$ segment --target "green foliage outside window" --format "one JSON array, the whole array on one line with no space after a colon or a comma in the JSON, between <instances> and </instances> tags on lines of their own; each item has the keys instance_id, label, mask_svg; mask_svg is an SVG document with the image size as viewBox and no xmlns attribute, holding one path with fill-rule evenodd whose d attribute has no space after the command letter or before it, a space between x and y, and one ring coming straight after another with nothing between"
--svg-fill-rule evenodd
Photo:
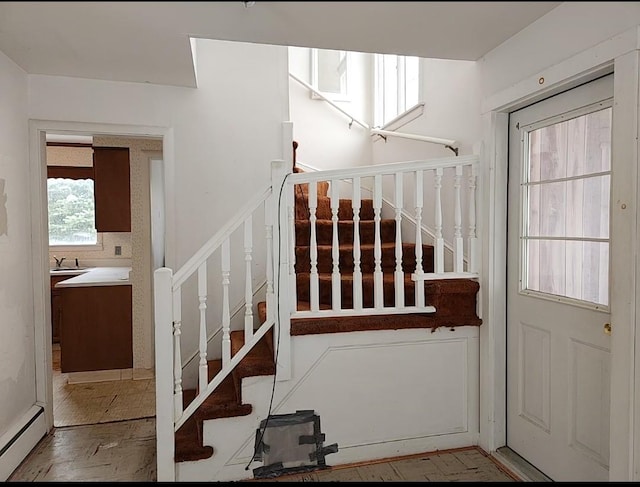
<instances>
[{"instance_id":1,"label":"green foliage outside window","mask_svg":"<svg viewBox=\"0 0 640 487\"><path fill-rule=\"evenodd\" d=\"M48 198L49 233L49 245L86 245L97 244L97 235L95 224L94 181L90 179L72 179L50 178L47 180Z\"/></svg>"}]
</instances>

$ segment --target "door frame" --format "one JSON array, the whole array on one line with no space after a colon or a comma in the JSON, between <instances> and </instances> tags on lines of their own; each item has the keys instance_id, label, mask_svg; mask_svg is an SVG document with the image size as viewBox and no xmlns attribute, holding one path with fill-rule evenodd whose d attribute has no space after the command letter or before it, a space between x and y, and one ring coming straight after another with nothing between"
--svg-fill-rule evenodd
<instances>
[{"instance_id":1,"label":"door frame","mask_svg":"<svg viewBox=\"0 0 640 487\"><path fill-rule=\"evenodd\" d=\"M31 237L33 306L34 320L36 392L36 403L44 409L46 431L53 429L53 393L51 317L48 238L46 168L46 132L139 137L143 136L162 137L163 143L163 161L165 201L165 261L168 266L173 265L175 259L174 226L174 137L173 128L84 122L72 122L29 119L29 159L31 198Z\"/></svg>"},{"instance_id":2,"label":"door frame","mask_svg":"<svg viewBox=\"0 0 640 487\"><path fill-rule=\"evenodd\" d=\"M611 403L609 479L613 481L640 480L640 413L635 406L640 404L640 301L636 297L636 290L640 282L640 267L636 250L640 245L640 223L637 219L639 182L638 177L640 122L639 111L640 95L640 29L635 27L531 76L483 100L481 111L483 142L481 152L481 218L479 228L483 244L482 251L481 291L490 289L491 293L481 292L479 307L485 326L480 327L480 425L479 446L491 453L506 445L506 280L508 129L509 113L607 74L614 73L614 87L612 157L617 163L612 167L611 222L619 230L611 244L611 321L613 328L611 339L611 397L616 399ZM633 260L633 265L629 265L629 255Z\"/></svg>"}]
</instances>

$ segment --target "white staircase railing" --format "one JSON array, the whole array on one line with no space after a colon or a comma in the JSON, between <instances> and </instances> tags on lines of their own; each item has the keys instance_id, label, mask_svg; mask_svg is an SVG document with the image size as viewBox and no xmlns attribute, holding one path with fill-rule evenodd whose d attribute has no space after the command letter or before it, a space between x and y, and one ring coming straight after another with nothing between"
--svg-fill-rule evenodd
<instances>
[{"instance_id":1,"label":"white staircase railing","mask_svg":"<svg viewBox=\"0 0 640 487\"><path fill-rule=\"evenodd\" d=\"M404 162L337 170L296 173L287 178L284 190L293 195L295 185L308 185L309 239L309 298L308 309L298 309L299 298L290 300L289 307L292 318L435 312L435 308L424 302L424 281L439 279L478 278L478 240L476 230L476 214L477 156L462 156L422 161ZM320 274L318 270L318 203L317 186L318 182L328 182L330 186L332 234L331 306L320 303ZM340 238L337 214L340 199L350 199L353 212L353 270L347 271L353 276L352 305L344 307L341 286L341 271L338 244ZM381 232L383 187L388 188L386 201L394 201L391 218L395 219L395 269L393 273L393 305L384 304L384 275L381 265ZM369 191L373 200L374 252L373 289L373 304L365 306L361 248L361 203L363 191ZM411 305L405 304L406 288L403 254L402 218L407 197L412 199L415 218L415 234L413 238L416 265L410 275L415 287L415 302ZM434 246L434 271L426 272L423 266L423 224L425 205L433 209ZM443 207L454 209L450 224L453 234L453 265L445 269ZM289 247L296 247L294 222L289 218ZM296 289L295 261L289 263L290 286ZM443 195L443 178L446 172L451 182L446 189L450 199L445 201ZM463 232L463 200L465 201L467 230L466 241ZM360 187L365 179L371 180L370 188ZM425 181L431 181L431 188L425 188ZM292 214L295 208L291 207L288 213ZM466 190L463 198L463 182Z\"/></svg>"},{"instance_id":2,"label":"white staircase railing","mask_svg":"<svg viewBox=\"0 0 640 487\"><path fill-rule=\"evenodd\" d=\"M425 301L425 281L430 279L477 278L479 253L475 222L478 156L463 156L424 161L417 161L325 171L294 173L285 161L273 161L271 186L247 204L175 273L169 267L155 270L154 283L156 369L156 402L158 481L175 480L175 433L273 326L276 380L288 380L291 376L290 355L290 319L298 317L347 316L436 312L435 308ZM294 195L296 185L308 185L309 233L309 309L298 309L299 289L296 272L296 202ZM317 224L318 199L317 186L319 182L329 182L331 237L330 306L321 303ZM350 199L353 216L353 235L349 243L353 246L352 295L350 305L343 295L342 279L343 269L340 263L340 202L344 199ZM184 408L183 388L182 335L197 323L198 363L196 397ZM363 202L368 195L372 198L374 234L373 304L368 307L364 287L363 254L362 250ZM393 305L385 305L384 289L385 271L382 267L381 225L384 219L394 221ZM406 205L415 217L415 267L409 274L414 283L415 297L406 302L407 270L403 268L404 242L408 236L402 230ZM423 223L426 207L433 211L434 239L434 272L427 272L423 264ZM244 346L233 355L231 345L232 321L230 314L232 294L245 303L243 318L237 329L244 330ZM252 275L256 262L264 262L266 320L259 324L254 311L254 284L261 276ZM190 278L195 279L192 311L186 324L182 309L185 299L183 288ZM219 318L222 335L219 349L209 354L208 327ZM453 265L447 269L444 252L445 232L449 227L453 235ZM209 380L208 362L212 359L221 359L222 369ZM254 224L264 220L264 231L257 239ZM211 279L211 270L219 267L219 280ZM212 282L219 285L219 295L213 296ZM450 219L442 208L454 208ZM390 208L384 208L384 202L394 201ZM443 183L451 174L452 185Z\"/></svg>"},{"instance_id":3,"label":"white staircase railing","mask_svg":"<svg viewBox=\"0 0 640 487\"><path fill-rule=\"evenodd\" d=\"M188 260L174 275L170 268L158 268L154 274L156 374L159 379L156 391L156 414L158 443L158 480L175 480L175 433L275 324L275 295L278 286L274 276L274 239L277 246L279 239L273 227L278 216L273 213L278 207L277 197L270 187L245 205L235 216ZM197 394L185 409L183 403L183 370L181 338L184 332L183 313L183 286L193 275L197 282L198 353ZM233 355L231 345L231 283L243 282L241 293L245 309L242 325L244 332L244 345ZM253 263L254 259L265 263L266 305L266 320L254 330L257 317L254 313L254 288ZM209 309L208 301L211 297L210 280L210 260L219 255L221 293L218 309ZM213 313L213 321L220 317L222 336L219 352L208 354L208 322ZM209 359L221 359L222 369L209 380ZM254 222L263 220L265 230L260 241L254 239ZM284 160L273 164L275 181L286 173ZM232 262L244 260L242 276L232 275ZM261 255L254 254L256 246L267 250ZM232 245L233 238L243 240L241 245ZM173 377L169 384L168 377Z\"/></svg>"}]
</instances>

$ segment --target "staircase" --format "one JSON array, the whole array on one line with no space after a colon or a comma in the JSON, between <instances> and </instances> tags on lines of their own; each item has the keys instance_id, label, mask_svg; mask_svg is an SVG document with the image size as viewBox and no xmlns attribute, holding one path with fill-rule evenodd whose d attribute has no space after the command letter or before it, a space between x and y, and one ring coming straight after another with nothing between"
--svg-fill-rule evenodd
<instances>
[{"instance_id":1,"label":"staircase","mask_svg":"<svg viewBox=\"0 0 640 487\"><path fill-rule=\"evenodd\" d=\"M431 328L481 325L481 321L476 314L476 295L480 286L476 281L469 279L444 279L425 281L425 302L436 307L436 313L374 314L365 316L295 317L291 319L291 335L301 335L409 328ZM251 415L252 405L242 403L242 379L251 376L268 376L275 374L273 336L271 329L176 432L175 437L175 462L205 460L215 454L213 447L203 445L203 421L208 420ZM316 220L317 262L320 309L332 309L333 227L329 182L318 182ZM310 245L311 228L308 202L308 184L295 185L295 259L297 311L309 310L312 252ZM353 285L355 265L353 248L354 228L352 200L341 198L338 211L339 263L341 282L341 305L343 309L353 307ZM373 200L364 198L361 202L359 229L360 235L360 267L362 274L362 308L374 308L375 228ZM380 229L384 306L395 305L394 272L396 268L396 221L392 219L380 219ZM415 282L410 279L416 268L416 253L414 243L402 243L402 267L405 283L404 305L411 306L416 302ZM434 247L422 244L422 267L425 272L434 272ZM243 331L231 331L230 336L232 357L241 349L245 340ZM209 382L222 368L222 360L208 360L207 364ZM197 389L183 390L183 408L187 407L198 393ZM266 301L257 304L260 324L267 320Z\"/></svg>"}]
</instances>

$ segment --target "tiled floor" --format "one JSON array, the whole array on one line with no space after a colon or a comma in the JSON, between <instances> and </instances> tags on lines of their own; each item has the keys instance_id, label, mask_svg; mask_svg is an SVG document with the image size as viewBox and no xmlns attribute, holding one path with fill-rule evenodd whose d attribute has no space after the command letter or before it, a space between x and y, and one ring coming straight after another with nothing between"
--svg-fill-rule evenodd
<instances>
[{"instance_id":1,"label":"tiled floor","mask_svg":"<svg viewBox=\"0 0 640 487\"><path fill-rule=\"evenodd\" d=\"M17 469L13 472L7 481L156 481L156 451L155 418L142 419L91 425L55 428L43 438Z\"/></svg>"},{"instance_id":2,"label":"tiled floor","mask_svg":"<svg viewBox=\"0 0 640 487\"><path fill-rule=\"evenodd\" d=\"M498 463L478 448L470 447L461 449L443 451L395 459L391 459L354 466L346 467L336 467L297 474L289 474L271 478L257 479L253 481L331 482L352 482L356 481L367 482L404 482L408 481L439 482L446 481L507 482L520 481L517 476Z\"/></svg>"},{"instance_id":3,"label":"tiled floor","mask_svg":"<svg viewBox=\"0 0 640 487\"><path fill-rule=\"evenodd\" d=\"M131 419L155 417L155 379L122 380L74 384L68 384L67 375L60 371L60 350L58 345L53 347L53 380L54 426L59 427L66 426L94 424Z\"/></svg>"},{"instance_id":4,"label":"tiled floor","mask_svg":"<svg viewBox=\"0 0 640 487\"><path fill-rule=\"evenodd\" d=\"M121 422L60 428L56 428L42 440L7 481L127 481L156 482L156 462L155 419L148 418ZM266 479L247 478L246 481L311 482L399 482L414 481L431 482L448 481L511 482L520 480L476 447L469 447L362 464L355 466L340 466L299 474L288 474Z\"/></svg>"}]
</instances>

